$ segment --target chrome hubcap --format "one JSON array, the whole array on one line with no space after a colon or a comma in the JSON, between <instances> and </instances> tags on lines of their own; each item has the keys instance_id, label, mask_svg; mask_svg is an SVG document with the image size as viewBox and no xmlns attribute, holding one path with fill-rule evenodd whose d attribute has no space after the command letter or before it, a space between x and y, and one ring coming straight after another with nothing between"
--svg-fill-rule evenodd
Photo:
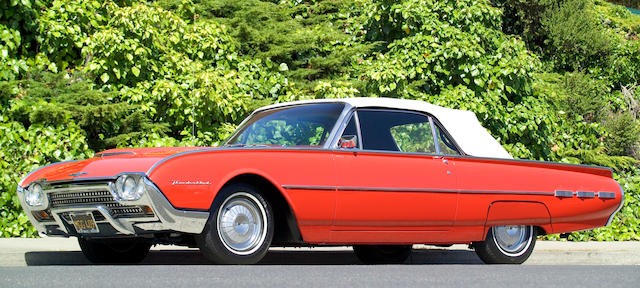
<instances>
[{"instance_id":1,"label":"chrome hubcap","mask_svg":"<svg viewBox=\"0 0 640 288\"><path fill-rule=\"evenodd\" d=\"M244 255L253 253L263 244L266 234L266 214L264 209L258 200L253 195L243 192L238 192L227 198L221 207L217 219L217 225L218 233L222 242L227 249L235 254Z\"/></svg>"},{"instance_id":2,"label":"chrome hubcap","mask_svg":"<svg viewBox=\"0 0 640 288\"><path fill-rule=\"evenodd\" d=\"M505 254L509 256L520 256L525 252L531 243L533 230L531 226L517 225L519 226L497 226L492 228L493 236L495 242L500 250Z\"/></svg>"}]
</instances>

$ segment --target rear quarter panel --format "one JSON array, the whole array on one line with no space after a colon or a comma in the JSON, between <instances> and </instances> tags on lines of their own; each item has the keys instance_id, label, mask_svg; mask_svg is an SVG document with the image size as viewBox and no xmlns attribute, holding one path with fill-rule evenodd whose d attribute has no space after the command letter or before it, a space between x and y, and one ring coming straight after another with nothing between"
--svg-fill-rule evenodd
<instances>
[{"instance_id":1,"label":"rear quarter panel","mask_svg":"<svg viewBox=\"0 0 640 288\"><path fill-rule=\"evenodd\" d=\"M621 191L616 181L612 179L610 170L602 167L569 165L548 162L471 158L456 158L456 168L461 195L459 199L456 225L460 230L467 231L475 238L483 238L487 228L493 225L518 224L539 225L548 233L559 233L571 231L590 229L606 225L608 218L619 206L621 199ZM548 225L542 224L549 220L544 218L545 214L541 209L510 209L514 215L511 223L505 215L497 221L488 218L489 208L493 203L502 202L518 202L541 203L547 208L551 220ZM569 191L616 192L616 199L602 199L597 196L593 198L579 198L575 196L568 198L555 197L556 190ZM475 229L480 223L484 223L485 229L479 230Z\"/></svg>"}]
</instances>

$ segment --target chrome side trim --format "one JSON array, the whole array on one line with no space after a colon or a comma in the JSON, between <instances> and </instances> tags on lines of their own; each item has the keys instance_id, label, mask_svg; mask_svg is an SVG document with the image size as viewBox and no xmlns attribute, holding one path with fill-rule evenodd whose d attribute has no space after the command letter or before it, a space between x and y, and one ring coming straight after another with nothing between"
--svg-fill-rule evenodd
<instances>
[{"instance_id":1,"label":"chrome side trim","mask_svg":"<svg viewBox=\"0 0 640 288\"><path fill-rule=\"evenodd\" d=\"M572 198L574 194L573 191L557 190L556 190L554 194L554 196L561 198Z\"/></svg>"},{"instance_id":2,"label":"chrome side trim","mask_svg":"<svg viewBox=\"0 0 640 288\"><path fill-rule=\"evenodd\" d=\"M337 191L360 191L383 192L413 192L436 193L459 193L459 190L447 189L436 189L414 188L398 188L376 187L337 187Z\"/></svg>"},{"instance_id":3,"label":"chrome side trim","mask_svg":"<svg viewBox=\"0 0 640 288\"><path fill-rule=\"evenodd\" d=\"M461 194L498 194L519 195L528 195L549 196L554 196L554 192L536 191L520 191L498 190L476 190L478 191L470 190L459 190L460 195Z\"/></svg>"},{"instance_id":4,"label":"chrome side trim","mask_svg":"<svg viewBox=\"0 0 640 288\"><path fill-rule=\"evenodd\" d=\"M282 185L283 189L294 190L309 190L338 191L360 191L383 192L404 192L427 193L446 193L469 194L498 194L521 195L530 195L551 196L555 196L554 192L534 191L520 191L498 190L473 190L451 189L439 189L417 188L401 188L379 187L353 187L331 186L296 185Z\"/></svg>"},{"instance_id":5,"label":"chrome side trim","mask_svg":"<svg viewBox=\"0 0 640 288\"><path fill-rule=\"evenodd\" d=\"M283 188L287 190L319 190L332 191L336 190L336 187L328 186L318 186L298 185L282 185Z\"/></svg>"},{"instance_id":6,"label":"chrome side trim","mask_svg":"<svg viewBox=\"0 0 640 288\"><path fill-rule=\"evenodd\" d=\"M183 156L181 155L186 155L196 153L201 153L211 151L215 151L225 149L223 148L201 148L203 149L198 149L185 151L171 155L162 159L157 162L151 167L150 167L146 173L146 175L150 175L150 174L156 167L165 162L176 157Z\"/></svg>"},{"instance_id":7,"label":"chrome side trim","mask_svg":"<svg viewBox=\"0 0 640 288\"><path fill-rule=\"evenodd\" d=\"M618 213L622 208L624 204L625 200L625 194L624 190L620 184L616 181L616 182L620 188L621 194L621 200L619 205L617 209L612 213L607 222L606 225L607 226L611 224L616 213Z\"/></svg>"},{"instance_id":8,"label":"chrome side trim","mask_svg":"<svg viewBox=\"0 0 640 288\"><path fill-rule=\"evenodd\" d=\"M597 192L598 198L605 199L615 199L616 197L616 196L615 192Z\"/></svg>"},{"instance_id":9,"label":"chrome side trim","mask_svg":"<svg viewBox=\"0 0 640 288\"><path fill-rule=\"evenodd\" d=\"M595 192L587 191L577 191L576 194L578 198L595 198Z\"/></svg>"}]
</instances>

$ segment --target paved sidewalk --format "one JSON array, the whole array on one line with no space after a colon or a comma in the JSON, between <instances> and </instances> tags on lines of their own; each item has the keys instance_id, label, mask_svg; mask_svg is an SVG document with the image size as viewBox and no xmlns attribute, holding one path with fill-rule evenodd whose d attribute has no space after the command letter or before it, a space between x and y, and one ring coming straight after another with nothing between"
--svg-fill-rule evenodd
<instances>
[{"instance_id":1,"label":"paved sidewalk","mask_svg":"<svg viewBox=\"0 0 640 288\"><path fill-rule=\"evenodd\" d=\"M640 242L576 242L538 241L531 257L525 264L532 265L640 265ZM0 266L69 265L85 265L90 264L83 256L75 238L44 238L34 239L12 238L0 238ZM272 248L270 252L261 263L266 264L294 265L307 264L359 264L349 247L318 247L316 248ZM482 263L472 250L468 249L466 245L456 245L445 248L422 245L414 245L415 250L408 262L412 264L478 264ZM206 260L198 253L197 249L192 249L176 246L159 245L152 248L152 252L142 264L207 264Z\"/></svg>"}]
</instances>

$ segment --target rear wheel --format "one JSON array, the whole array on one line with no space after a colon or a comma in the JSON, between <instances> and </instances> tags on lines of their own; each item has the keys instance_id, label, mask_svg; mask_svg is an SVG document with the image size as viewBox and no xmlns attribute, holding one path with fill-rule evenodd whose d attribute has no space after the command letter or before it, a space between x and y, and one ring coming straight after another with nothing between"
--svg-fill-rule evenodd
<instances>
[{"instance_id":1,"label":"rear wheel","mask_svg":"<svg viewBox=\"0 0 640 288\"><path fill-rule=\"evenodd\" d=\"M263 258L270 246L274 231L273 217L270 206L254 187L246 184L232 184L222 188L212 206L212 212L203 232L195 238L199 247L206 258L217 264L254 264Z\"/></svg>"},{"instance_id":2,"label":"rear wheel","mask_svg":"<svg viewBox=\"0 0 640 288\"><path fill-rule=\"evenodd\" d=\"M412 249L412 245L354 245L353 249L359 260L366 264L399 264L405 262L405 261L411 253Z\"/></svg>"},{"instance_id":3,"label":"rear wheel","mask_svg":"<svg viewBox=\"0 0 640 288\"><path fill-rule=\"evenodd\" d=\"M147 255L151 247L151 243L148 239L134 238L106 239L91 239L77 238L81 249L86 258L93 263L106 264L113 264L117 263L128 264L141 262Z\"/></svg>"},{"instance_id":4,"label":"rear wheel","mask_svg":"<svg viewBox=\"0 0 640 288\"><path fill-rule=\"evenodd\" d=\"M531 254L534 248L536 240L536 232L533 226L517 225L512 225L508 226L499 226L491 227L487 233L485 241L472 243L477 254L486 264L520 264L527 260Z\"/></svg>"}]
</instances>

